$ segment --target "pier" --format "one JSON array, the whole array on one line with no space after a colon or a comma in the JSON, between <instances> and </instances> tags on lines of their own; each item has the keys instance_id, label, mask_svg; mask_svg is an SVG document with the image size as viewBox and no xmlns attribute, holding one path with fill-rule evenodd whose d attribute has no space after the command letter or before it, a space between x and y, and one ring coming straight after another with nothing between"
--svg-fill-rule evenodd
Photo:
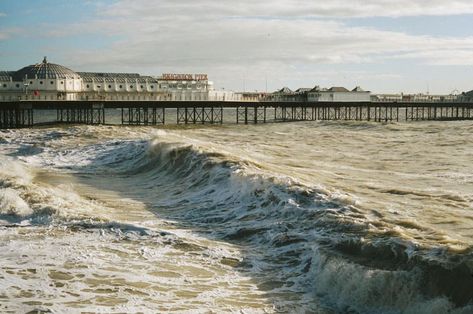
<instances>
[{"instance_id":1,"label":"pier","mask_svg":"<svg viewBox=\"0 0 473 314\"><path fill-rule=\"evenodd\" d=\"M49 122L60 124L91 124L154 125L162 125L167 123L186 124L221 124L225 123L252 124L279 122L333 120L348 121L372 121L377 122L410 121L457 120L473 120L473 102L324 102L226 101L100 101L27 101L5 102L0 103L0 129L32 127L41 123L37 121L36 116L46 112L55 112L56 119ZM106 119L106 113L110 110L120 111L121 120L117 123L109 123Z\"/></svg>"}]
</instances>

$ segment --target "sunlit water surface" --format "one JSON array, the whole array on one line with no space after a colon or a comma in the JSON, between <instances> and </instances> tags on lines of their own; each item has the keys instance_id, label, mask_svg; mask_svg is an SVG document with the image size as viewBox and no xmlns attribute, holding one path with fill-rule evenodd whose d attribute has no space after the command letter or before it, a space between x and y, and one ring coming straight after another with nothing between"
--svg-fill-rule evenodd
<instances>
[{"instance_id":1,"label":"sunlit water surface","mask_svg":"<svg viewBox=\"0 0 473 314\"><path fill-rule=\"evenodd\" d=\"M57 312L150 313L161 312L190 313L265 313L284 312L337 313L471 313L473 294L473 153L471 122L400 123L385 124L354 122L305 122L251 126L145 127L79 126L0 131L0 312L13 313L35 310Z\"/></svg>"}]
</instances>

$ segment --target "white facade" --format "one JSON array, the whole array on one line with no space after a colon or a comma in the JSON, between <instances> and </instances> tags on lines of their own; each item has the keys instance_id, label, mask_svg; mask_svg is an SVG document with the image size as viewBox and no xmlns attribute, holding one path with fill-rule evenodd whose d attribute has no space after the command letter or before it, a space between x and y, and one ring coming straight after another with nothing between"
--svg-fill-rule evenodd
<instances>
[{"instance_id":1,"label":"white facade","mask_svg":"<svg viewBox=\"0 0 473 314\"><path fill-rule=\"evenodd\" d=\"M461 97L453 94L447 95L441 95L419 94L405 94L401 93L399 94L380 94L372 95L372 101L383 102L393 102L391 101L400 102L450 102L455 101Z\"/></svg>"},{"instance_id":2,"label":"white facade","mask_svg":"<svg viewBox=\"0 0 473 314\"><path fill-rule=\"evenodd\" d=\"M242 99L241 94L237 93L233 91L217 90L219 91L214 90L209 93L209 100L214 101L239 101Z\"/></svg>"},{"instance_id":3,"label":"white facade","mask_svg":"<svg viewBox=\"0 0 473 314\"><path fill-rule=\"evenodd\" d=\"M165 79L163 74L163 77L157 78L159 85L159 89L161 93L159 100L184 101L198 101L209 100L209 96L213 89L213 84L211 81L205 80L185 79L187 80L173 80Z\"/></svg>"},{"instance_id":4,"label":"white facade","mask_svg":"<svg viewBox=\"0 0 473 314\"><path fill-rule=\"evenodd\" d=\"M363 90L359 87L357 87L351 91L348 90L342 87L333 87L329 89L321 89L317 87L307 93L307 98L309 102L318 102L316 101L325 102L367 102L371 101L371 93Z\"/></svg>"},{"instance_id":5,"label":"white facade","mask_svg":"<svg viewBox=\"0 0 473 314\"><path fill-rule=\"evenodd\" d=\"M142 76L136 73L111 73L75 72L60 65L49 63L45 57L43 62L28 66L16 71L0 71L0 101L32 100L39 101L68 100L83 100L146 101L155 100L209 100L209 94L213 89L213 83L208 80L205 74L188 75L174 74L170 76L176 79L169 79L170 75L164 75L160 77Z\"/></svg>"},{"instance_id":6,"label":"white facade","mask_svg":"<svg viewBox=\"0 0 473 314\"><path fill-rule=\"evenodd\" d=\"M9 77L5 79L0 78L0 101L31 100L78 100L78 94L82 89L82 81L79 77L75 78L64 78L60 79L54 78L28 78L26 77L22 80L13 80L13 77Z\"/></svg>"}]
</instances>

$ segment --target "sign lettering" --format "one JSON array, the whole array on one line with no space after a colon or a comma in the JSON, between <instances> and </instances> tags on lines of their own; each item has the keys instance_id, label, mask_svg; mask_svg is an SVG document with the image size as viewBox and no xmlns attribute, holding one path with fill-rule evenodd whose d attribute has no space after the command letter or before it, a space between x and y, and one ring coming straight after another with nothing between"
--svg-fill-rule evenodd
<instances>
[{"instance_id":1,"label":"sign lettering","mask_svg":"<svg viewBox=\"0 0 473 314\"><path fill-rule=\"evenodd\" d=\"M165 80L182 80L193 81L191 80L200 81L204 81L208 80L207 74L182 74L164 73L166 74L162 74L162 79Z\"/></svg>"}]
</instances>

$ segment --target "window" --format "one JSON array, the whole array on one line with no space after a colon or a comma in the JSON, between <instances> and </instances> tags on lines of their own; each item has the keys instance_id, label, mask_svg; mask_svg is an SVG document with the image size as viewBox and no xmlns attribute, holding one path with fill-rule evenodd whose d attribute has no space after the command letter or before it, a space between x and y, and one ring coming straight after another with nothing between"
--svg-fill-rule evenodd
<instances>
[{"instance_id":1,"label":"window","mask_svg":"<svg viewBox=\"0 0 473 314\"><path fill-rule=\"evenodd\" d=\"M5 84L3 84L3 87L6 88L8 86Z\"/></svg>"},{"instance_id":2,"label":"window","mask_svg":"<svg viewBox=\"0 0 473 314\"><path fill-rule=\"evenodd\" d=\"M43 83L43 81L38 82L42 85Z\"/></svg>"},{"instance_id":3,"label":"window","mask_svg":"<svg viewBox=\"0 0 473 314\"><path fill-rule=\"evenodd\" d=\"M122 85L119 85L120 90L122 87Z\"/></svg>"},{"instance_id":4,"label":"window","mask_svg":"<svg viewBox=\"0 0 473 314\"><path fill-rule=\"evenodd\" d=\"M155 87L152 85L149 87L152 89Z\"/></svg>"},{"instance_id":5,"label":"window","mask_svg":"<svg viewBox=\"0 0 473 314\"><path fill-rule=\"evenodd\" d=\"M89 88L89 84L88 85L87 83L86 88Z\"/></svg>"},{"instance_id":6,"label":"window","mask_svg":"<svg viewBox=\"0 0 473 314\"><path fill-rule=\"evenodd\" d=\"M55 83L52 81L50 81L50 84L53 85Z\"/></svg>"},{"instance_id":7,"label":"window","mask_svg":"<svg viewBox=\"0 0 473 314\"><path fill-rule=\"evenodd\" d=\"M64 84L63 80L62 82L61 80L60 84Z\"/></svg>"},{"instance_id":8,"label":"window","mask_svg":"<svg viewBox=\"0 0 473 314\"><path fill-rule=\"evenodd\" d=\"M144 88L142 84L140 87L142 90Z\"/></svg>"},{"instance_id":9,"label":"window","mask_svg":"<svg viewBox=\"0 0 473 314\"><path fill-rule=\"evenodd\" d=\"M20 88L20 84L16 84L16 87L19 88Z\"/></svg>"},{"instance_id":10,"label":"window","mask_svg":"<svg viewBox=\"0 0 473 314\"><path fill-rule=\"evenodd\" d=\"M29 83L30 85L33 84L33 81L30 81Z\"/></svg>"},{"instance_id":11,"label":"window","mask_svg":"<svg viewBox=\"0 0 473 314\"><path fill-rule=\"evenodd\" d=\"M133 88L133 85L130 85L130 88Z\"/></svg>"},{"instance_id":12,"label":"window","mask_svg":"<svg viewBox=\"0 0 473 314\"><path fill-rule=\"evenodd\" d=\"M109 90L112 86L110 85L108 85Z\"/></svg>"}]
</instances>

